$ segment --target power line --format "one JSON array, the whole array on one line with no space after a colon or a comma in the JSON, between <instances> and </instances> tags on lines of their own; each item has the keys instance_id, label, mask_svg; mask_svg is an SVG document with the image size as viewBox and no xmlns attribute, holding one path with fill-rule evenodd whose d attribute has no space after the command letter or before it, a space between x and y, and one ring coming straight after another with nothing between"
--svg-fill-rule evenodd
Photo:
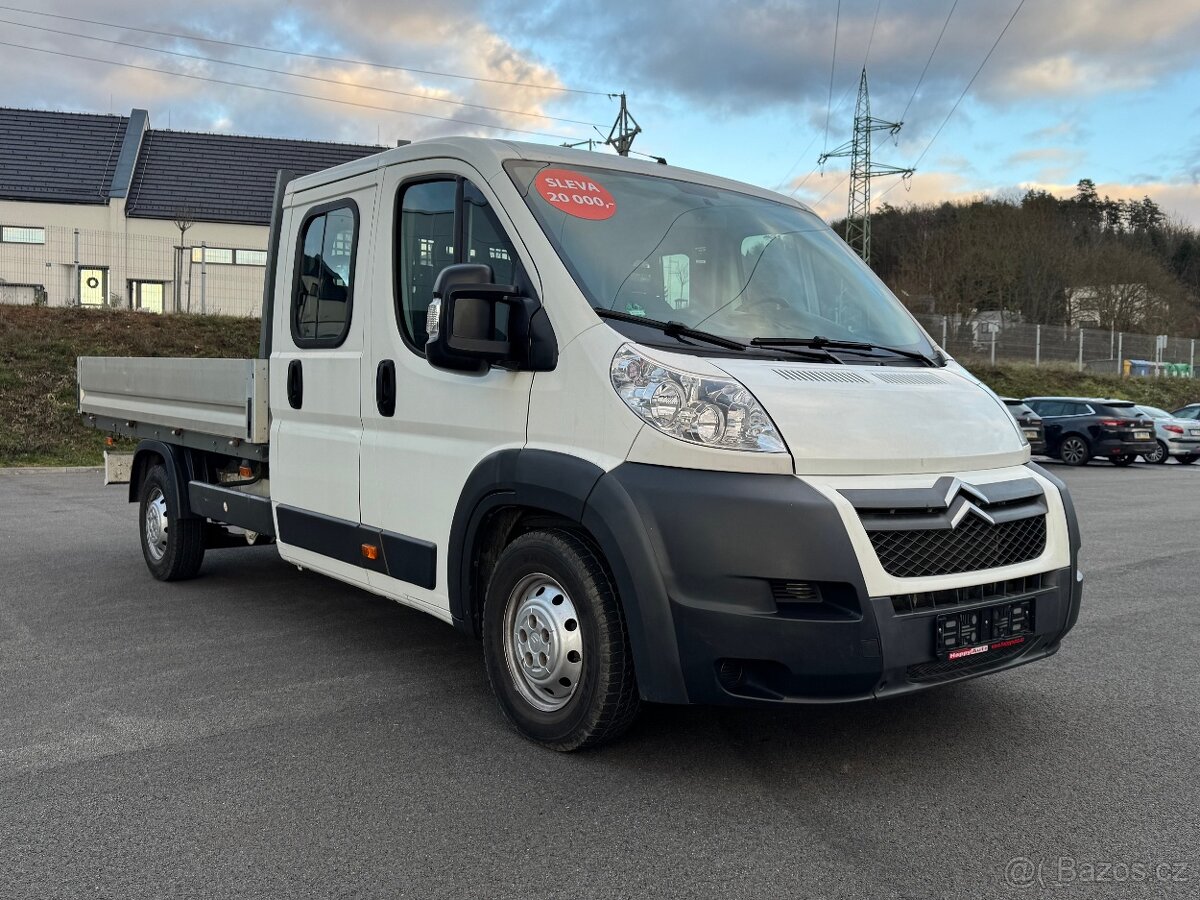
<instances>
[{"instance_id":1,"label":"power line","mask_svg":"<svg viewBox=\"0 0 1200 900\"><path fill-rule=\"evenodd\" d=\"M915 98L948 26L950 19L958 4L958 0L954 0L944 23L910 97L899 118L899 121L903 122L906 114Z\"/></svg>"},{"instance_id":2,"label":"power line","mask_svg":"<svg viewBox=\"0 0 1200 900\"><path fill-rule=\"evenodd\" d=\"M88 35L0 18L0 23L27 28L58 35L66 36L170 55L176 57L215 64L232 66L249 70L326 83L341 87L368 90L487 111L537 118L571 124L595 127L597 123L525 111L502 108L353 82L343 81L336 79L209 57L113 39Z\"/></svg>"},{"instance_id":3,"label":"power line","mask_svg":"<svg viewBox=\"0 0 1200 900\"><path fill-rule=\"evenodd\" d=\"M882 0L877 0L877 5L864 59L862 68L866 68L880 11ZM809 151L815 141L815 137L791 166L782 181L786 182L787 178ZM835 112L839 111L856 87L852 84L842 96L832 111ZM790 193L794 194L819 167L819 163ZM825 131L826 135L823 150L827 149L828 122L830 117L830 113L827 106L827 111ZM833 63L831 63L830 98L832 93L833 71ZM835 60L836 58L837 29L835 25L834 46ZM840 0L839 0L838 9L838 17L840 21Z\"/></svg>"},{"instance_id":4,"label":"power line","mask_svg":"<svg viewBox=\"0 0 1200 900\"><path fill-rule=\"evenodd\" d=\"M879 16L882 0L877 0L877 5L863 63L863 68L865 69L868 61Z\"/></svg>"},{"instance_id":5,"label":"power line","mask_svg":"<svg viewBox=\"0 0 1200 900\"><path fill-rule=\"evenodd\" d=\"M827 102L827 110L825 122L825 134L824 138L823 149L827 149L828 131L831 109L832 93L836 61L838 32L840 24L840 12L841 0L838 0L837 9L835 20L835 26Z\"/></svg>"},{"instance_id":6,"label":"power line","mask_svg":"<svg viewBox=\"0 0 1200 900\"><path fill-rule=\"evenodd\" d=\"M48 17L80 23L127 30L184 40L209 43L249 50L355 65L440 77L468 80L477 82L559 92L608 97L614 93L552 85L496 79L408 67L363 60L305 53L231 41L151 29L11 6L0 5L0 10Z\"/></svg>"},{"instance_id":7,"label":"power line","mask_svg":"<svg viewBox=\"0 0 1200 900\"><path fill-rule=\"evenodd\" d=\"M327 97L282 89L250 84L117 61L45 48L36 47L0 40L0 45L53 55L176 77L233 87L242 88L310 100L314 100L360 108L452 122L463 125L549 138L556 140L577 140L572 136L567 136L480 122L470 121L444 116Z\"/></svg>"},{"instance_id":8,"label":"power line","mask_svg":"<svg viewBox=\"0 0 1200 900\"><path fill-rule=\"evenodd\" d=\"M931 138L913 164L914 169L921 162L943 130L946 125L963 100L1013 22L1025 3L1025 0L1019 0L1015 9L969 81ZM880 195L880 199L896 187L895 183Z\"/></svg>"}]
</instances>

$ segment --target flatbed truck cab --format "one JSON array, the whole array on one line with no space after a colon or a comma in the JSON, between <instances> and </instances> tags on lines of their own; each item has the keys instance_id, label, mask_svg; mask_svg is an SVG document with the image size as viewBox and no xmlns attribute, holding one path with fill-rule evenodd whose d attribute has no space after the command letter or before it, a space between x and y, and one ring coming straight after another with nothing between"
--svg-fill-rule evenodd
<instances>
[{"instance_id":1,"label":"flatbed truck cab","mask_svg":"<svg viewBox=\"0 0 1200 900\"><path fill-rule=\"evenodd\" d=\"M903 694L1032 662L1054 654L1080 613L1079 533L1066 487L1032 462L1021 431L996 396L940 349L869 269L805 206L764 189L662 165L545 146L462 138L414 144L301 178L279 177L259 360L79 359L80 411L97 428L139 439L129 489L147 567L161 581L194 577L207 550L273 540L282 559L420 609L481 640L485 664L502 712L523 735L554 749L573 750L615 738L632 722L640 702L768 705L859 701Z\"/></svg>"}]
</instances>

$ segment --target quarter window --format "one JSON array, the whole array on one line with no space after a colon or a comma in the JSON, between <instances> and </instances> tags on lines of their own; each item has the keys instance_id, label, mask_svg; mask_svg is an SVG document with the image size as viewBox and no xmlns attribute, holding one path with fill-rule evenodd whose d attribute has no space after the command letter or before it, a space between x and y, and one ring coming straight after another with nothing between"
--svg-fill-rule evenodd
<instances>
[{"instance_id":1,"label":"quarter window","mask_svg":"<svg viewBox=\"0 0 1200 900\"><path fill-rule=\"evenodd\" d=\"M293 290L292 317L293 336L299 346L338 346L344 341L349 325L351 313L356 235L356 208L346 205L329 209L309 216L301 230L300 257L297 268L296 284Z\"/></svg>"}]
</instances>

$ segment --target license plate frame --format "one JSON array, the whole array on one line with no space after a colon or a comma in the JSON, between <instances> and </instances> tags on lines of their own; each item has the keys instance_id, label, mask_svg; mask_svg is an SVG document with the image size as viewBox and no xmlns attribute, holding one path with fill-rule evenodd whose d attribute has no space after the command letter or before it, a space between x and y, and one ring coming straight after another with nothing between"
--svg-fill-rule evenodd
<instances>
[{"instance_id":1,"label":"license plate frame","mask_svg":"<svg viewBox=\"0 0 1200 900\"><path fill-rule=\"evenodd\" d=\"M1149 431L1135 431L1133 434L1133 439L1137 441L1149 441L1151 438Z\"/></svg>"},{"instance_id":2,"label":"license plate frame","mask_svg":"<svg viewBox=\"0 0 1200 900\"><path fill-rule=\"evenodd\" d=\"M1034 633L1035 611L1035 598L1030 597L977 608L951 611L937 615L933 622L935 654L940 660L947 661L970 657L984 657L991 652L1025 642Z\"/></svg>"}]
</instances>

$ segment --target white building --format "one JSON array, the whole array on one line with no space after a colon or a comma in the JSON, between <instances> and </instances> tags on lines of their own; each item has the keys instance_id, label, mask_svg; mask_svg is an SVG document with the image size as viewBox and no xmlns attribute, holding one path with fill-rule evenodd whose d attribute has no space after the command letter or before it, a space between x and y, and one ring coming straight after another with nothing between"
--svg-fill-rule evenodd
<instances>
[{"instance_id":1,"label":"white building","mask_svg":"<svg viewBox=\"0 0 1200 900\"><path fill-rule=\"evenodd\" d=\"M129 307L160 311L174 309L255 315L261 304L265 252L276 172L281 169L305 174L380 151L382 147L150 129L147 111L134 109L129 116L101 115L0 108L0 302Z\"/></svg>"}]
</instances>

